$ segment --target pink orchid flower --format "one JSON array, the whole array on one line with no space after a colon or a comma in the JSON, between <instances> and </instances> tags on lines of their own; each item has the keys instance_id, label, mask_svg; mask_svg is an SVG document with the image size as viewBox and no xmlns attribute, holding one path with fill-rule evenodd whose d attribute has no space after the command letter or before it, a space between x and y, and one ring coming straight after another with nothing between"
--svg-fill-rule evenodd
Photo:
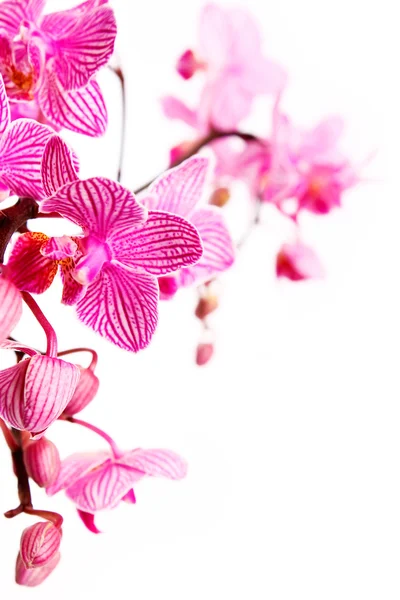
<instances>
[{"instance_id":1,"label":"pink orchid flower","mask_svg":"<svg viewBox=\"0 0 400 600\"><path fill-rule=\"evenodd\" d=\"M276 259L276 272L277 276L289 279L292 281L300 281L308 279L319 279L324 277L325 273L324 269L314 251L300 242L290 244L284 244L281 248Z\"/></svg>"},{"instance_id":2,"label":"pink orchid flower","mask_svg":"<svg viewBox=\"0 0 400 600\"><path fill-rule=\"evenodd\" d=\"M63 127L91 136L103 135L106 127L107 117L105 105L99 86L93 78L99 69L106 64L113 51L116 32L115 18L112 9L106 5L108 0L87 0L73 9L42 15L46 0L7 0L0 5L0 71L3 76L8 96L12 100L25 102L34 101L48 122L58 129Z\"/></svg>"},{"instance_id":3,"label":"pink orchid flower","mask_svg":"<svg viewBox=\"0 0 400 600\"><path fill-rule=\"evenodd\" d=\"M99 177L83 181L78 180L68 148L58 136L53 136L47 144L42 163L43 184L49 198L43 202L41 207L44 212L57 212L82 228L83 236L72 239L76 246L75 255L63 259L68 265L63 264L64 303L75 304L79 319L98 333L122 348L136 352L148 345L156 327L158 315L158 292L157 277L193 264L199 260L203 251L199 235L195 227L185 219L171 212L148 210L135 199L133 194L119 184L107 179ZM40 249L40 253L53 262L66 254L65 250L66 244L57 244L52 248ZM185 186L184 172L174 182L180 189ZM41 272L33 270L29 273L32 280L41 277ZM7 266L12 273L12 263Z\"/></svg>"},{"instance_id":4,"label":"pink orchid flower","mask_svg":"<svg viewBox=\"0 0 400 600\"><path fill-rule=\"evenodd\" d=\"M10 281L6 279L0 274L0 304L1 308L0 315L0 342L6 339L11 333L15 326L16 326L22 315L22 298L16 286Z\"/></svg>"},{"instance_id":5,"label":"pink orchid flower","mask_svg":"<svg viewBox=\"0 0 400 600\"><path fill-rule=\"evenodd\" d=\"M47 494L52 495L64 489L67 495L75 504L84 522L94 532L98 532L94 525L94 520L88 517L102 510L115 508L122 500L134 504L136 500L132 487L145 476L156 477L163 477L175 480L185 478L187 471L187 465L185 461L172 451L161 449L153 449L149 450L137 449L125 452L120 451L111 439L112 450L93 453L74 454L62 461L61 469L56 482L47 488Z\"/></svg>"},{"instance_id":6,"label":"pink orchid flower","mask_svg":"<svg viewBox=\"0 0 400 600\"><path fill-rule=\"evenodd\" d=\"M226 130L234 128L245 117L249 114L254 97L259 94L270 93L275 94L285 86L286 74L283 69L263 56L261 35L256 22L247 12L239 8L227 9L210 3L203 8L200 21L198 52L185 52L178 64L179 72L187 78L197 70L205 71L207 79L200 102L200 114L206 114L209 122L216 128Z\"/></svg>"},{"instance_id":7,"label":"pink orchid flower","mask_svg":"<svg viewBox=\"0 0 400 600\"><path fill-rule=\"evenodd\" d=\"M44 194L41 179L41 162L45 145L53 133L50 129L30 119L21 119L11 122L10 117L10 108L2 78L0 74L0 202L7 198L10 193L21 196L32 197L36 199L43 198Z\"/></svg>"},{"instance_id":8,"label":"pink orchid flower","mask_svg":"<svg viewBox=\"0 0 400 600\"><path fill-rule=\"evenodd\" d=\"M189 159L180 165L168 171L152 184L140 200L149 210L161 210L177 214L188 219L196 228L199 233L203 246L203 255L195 265L179 269L179 273L175 277L178 286L168 284L167 286L160 282L160 289L176 289L180 286L187 286L206 281L226 270L233 264L235 254L233 242L225 223L221 210L214 206L200 205L206 182L209 165L208 159L196 156Z\"/></svg>"}]
</instances>

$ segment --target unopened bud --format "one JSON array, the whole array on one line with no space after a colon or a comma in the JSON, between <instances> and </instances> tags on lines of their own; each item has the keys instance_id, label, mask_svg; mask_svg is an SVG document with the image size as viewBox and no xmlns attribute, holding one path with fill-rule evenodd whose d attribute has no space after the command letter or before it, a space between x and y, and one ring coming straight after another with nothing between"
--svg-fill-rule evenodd
<instances>
[{"instance_id":1,"label":"unopened bud","mask_svg":"<svg viewBox=\"0 0 400 600\"><path fill-rule=\"evenodd\" d=\"M197 346L196 355L196 363L198 366L202 366L208 363L212 356L214 352L214 347L212 343L201 343Z\"/></svg>"},{"instance_id":2,"label":"unopened bud","mask_svg":"<svg viewBox=\"0 0 400 600\"><path fill-rule=\"evenodd\" d=\"M20 552L21 558L26 568L29 569L43 566L49 563L58 552L61 541L61 530L51 522L47 521L41 521L25 529L21 535Z\"/></svg>"},{"instance_id":3,"label":"unopened bud","mask_svg":"<svg viewBox=\"0 0 400 600\"><path fill-rule=\"evenodd\" d=\"M61 462L58 450L54 443L44 437L40 438L42 439L29 441L24 448L24 461L27 472L30 478L40 487L47 487L54 483L60 471Z\"/></svg>"},{"instance_id":4,"label":"unopened bud","mask_svg":"<svg viewBox=\"0 0 400 600\"><path fill-rule=\"evenodd\" d=\"M200 298L195 311L195 315L198 319L202 320L218 308L218 297L211 295L209 296Z\"/></svg>"},{"instance_id":5,"label":"unopened bud","mask_svg":"<svg viewBox=\"0 0 400 600\"><path fill-rule=\"evenodd\" d=\"M76 389L72 398L64 410L63 414L68 417L72 416L81 411L93 400L97 393L99 388L99 379L90 368L84 368L78 365L80 372L80 377Z\"/></svg>"},{"instance_id":6,"label":"unopened bud","mask_svg":"<svg viewBox=\"0 0 400 600\"><path fill-rule=\"evenodd\" d=\"M203 68L203 63L199 62L196 57L192 50L186 50L180 57L177 62L176 69L183 79L187 80L191 78L195 73L199 69Z\"/></svg>"},{"instance_id":7,"label":"unopened bud","mask_svg":"<svg viewBox=\"0 0 400 600\"><path fill-rule=\"evenodd\" d=\"M21 557L21 553L19 553L17 558L15 578L17 584L29 587L34 587L39 585L49 576L59 563L60 559L60 554L58 551L49 562L42 567L30 568L26 567Z\"/></svg>"},{"instance_id":8,"label":"unopened bud","mask_svg":"<svg viewBox=\"0 0 400 600\"><path fill-rule=\"evenodd\" d=\"M168 300L172 298L176 293L179 287L178 281L176 277L172 275L164 276L158 278L158 282L160 290L160 298L163 300Z\"/></svg>"},{"instance_id":9,"label":"unopened bud","mask_svg":"<svg viewBox=\"0 0 400 600\"><path fill-rule=\"evenodd\" d=\"M220 207L222 207L227 204L230 198L230 191L228 188L224 187L220 187L215 190L212 194L209 201L209 204Z\"/></svg>"}]
</instances>

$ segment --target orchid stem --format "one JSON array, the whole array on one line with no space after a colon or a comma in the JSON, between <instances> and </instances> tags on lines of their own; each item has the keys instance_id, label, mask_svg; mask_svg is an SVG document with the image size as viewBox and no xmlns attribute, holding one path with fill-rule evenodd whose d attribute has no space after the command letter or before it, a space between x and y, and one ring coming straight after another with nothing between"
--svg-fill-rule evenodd
<instances>
[{"instance_id":1,"label":"orchid stem","mask_svg":"<svg viewBox=\"0 0 400 600\"><path fill-rule=\"evenodd\" d=\"M11 429L14 439L16 448L12 452L12 457L15 475L16 475L18 483L18 493L20 504L17 508L10 510L5 513L5 518L12 518L26 511L26 509L33 509L28 475L26 469L23 457L22 440L22 432L15 429Z\"/></svg>"},{"instance_id":2,"label":"orchid stem","mask_svg":"<svg viewBox=\"0 0 400 600\"><path fill-rule=\"evenodd\" d=\"M118 182L121 182L123 169L124 157L125 152L126 124L126 93L125 78L121 67L119 66L111 69L116 75L120 81L121 95L121 125L120 146L119 161L117 179Z\"/></svg>"},{"instance_id":3,"label":"orchid stem","mask_svg":"<svg viewBox=\"0 0 400 600\"><path fill-rule=\"evenodd\" d=\"M57 339L56 334L53 328L47 319L44 315L39 306L33 298L28 292L21 292L23 299L28 306L43 329L46 335L47 340L47 344L46 355L50 357L57 357Z\"/></svg>"},{"instance_id":4,"label":"orchid stem","mask_svg":"<svg viewBox=\"0 0 400 600\"><path fill-rule=\"evenodd\" d=\"M92 355L92 359L90 364L88 368L89 368L93 373L97 365L98 360L98 356L96 352L96 351L90 348L85 348L81 347L83 348L76 348L68 350L64 350L64 351L58 353L58 357L64 356L70 354L83 352L87 352L91 354Z\"/></svg>"},{"instance_id":5,"label":"orchid stem","mask_svg":"<svg viewBox=\"0 0 400 600\"><path fill-rule=\"evenodd\" d=\"M99 428L87 422L77 418L73 417L68 417L60 420L65 420L82 426L90 430L98 435L104 439L110 446L116 458L120 457L122 453L117 446L115 442L109 435Z\"/></svg>"}]
</instances>

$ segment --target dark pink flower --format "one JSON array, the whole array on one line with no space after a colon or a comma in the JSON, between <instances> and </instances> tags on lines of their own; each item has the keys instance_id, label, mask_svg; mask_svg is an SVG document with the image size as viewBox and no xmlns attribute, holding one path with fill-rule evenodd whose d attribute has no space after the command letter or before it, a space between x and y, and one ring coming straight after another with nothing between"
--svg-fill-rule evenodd
<instances>
[{"instance_id":1,"label":"dark pink flower","mask_svg":"<svg viewBox=\"0 0 400 600\"><path fill-rule=\"evenodd\" d=\"M324 275L324 270L315 252L310 248L299 242L291 244L284 244L277 255L276 262L276 273L278 277L283 277L295 281L299 281L309 279L321 279Z\"/></svg>"},{"instance_id":2,"label":"dark pink flower","mask_svg":"<svg viewBox=\"0 0 400 600\"><path fill-rule=\"evenodd\" d=\"M179 284L185 286L203 282L226 270L233 264L235 253L232 239L226 226L223 215L220 209L213 206L201 205L201 201L204 194L209 164L206 158L196 156L189 159L177 167L168 171L149 187L141 201L147 208L175 213L188 219L196 228L199 233L203 246L203 255L197 263L190 267L181 268L175 279Z\"/></svg>"},{"instance_id":3,"label":"dark pink flower","mask_svg":"<svg viewBox=\"0 0 400 600\"><path fill-rule=\"evenodd\" d=\"M15 101L35 101L46 119L57 128L65 127L81 133L94 136L104 133L107 121L106 111L100 88L93 78L99 69L106 64L113 51L116 32L115 18L111 8L107 6L107 0L88 0L72 9L43 15L45 0L7 0L0 5L0 70L4 78L8 96Z\"/></svg>"},{"instance_id":4,"label":"dark pink flower","mask_svg":"<svg viewBox=\"0 0 400 600\"><path fill-rule=\"evenodd\" d=\"M64 303L76 304L77 314L81 321L118 346L136 352L149 344L157 323L159 294L156 277L175 271L198 261L203 251L199 235L195 227L185 219L171 212L149 210L137 202L133 194L119 184L101 177L80 181L74 170L70 152L60 138L53 136L46 148L42 163L44 188L50 197L42 203L42 211L47 212L56 211L82 228L84 236L73 238L78 247L75 256L70 258L68 268L63 268L64 292ZM185 172L174 182L180 190L185 184Z\"/></svg>"}]
</instances>

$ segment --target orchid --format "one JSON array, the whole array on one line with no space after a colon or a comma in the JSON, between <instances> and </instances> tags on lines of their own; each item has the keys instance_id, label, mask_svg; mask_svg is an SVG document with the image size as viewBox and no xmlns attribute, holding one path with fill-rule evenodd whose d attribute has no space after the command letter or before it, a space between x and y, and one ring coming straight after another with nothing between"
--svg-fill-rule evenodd
<instances>
[{"instance_id":1,"label":"orchid","mask_svg":"<svg viewBox=\"0 0 400 600\"><path fill-rule=\"evenodd\" d=\"M324 270L318 258L312 249L299 242L292 244L284 244L279 251L276 260L276 272L277 276L289 279L293 281L299 281L309 279L321 279L324 275Z\"/></svg>"},{"instance_id":2,"label":"orchid","mask_svg":"<svg viewBox=\"0 0 400 600\"><path fill-rule=\"evenodd\" d=\"M107 6L107 0L89 0L70 10L43 15L46 0L6 0L0 4L0 70L3 76L7 93L11 100L27 102L34 101L48 122L56 128L67 128L87 135L96 136L104 134L107 121L107 114L101 91L94 77L100 68L106 64L113 51L116 32L115 18L112 9Z\"/></svg>"}]
</instances>

